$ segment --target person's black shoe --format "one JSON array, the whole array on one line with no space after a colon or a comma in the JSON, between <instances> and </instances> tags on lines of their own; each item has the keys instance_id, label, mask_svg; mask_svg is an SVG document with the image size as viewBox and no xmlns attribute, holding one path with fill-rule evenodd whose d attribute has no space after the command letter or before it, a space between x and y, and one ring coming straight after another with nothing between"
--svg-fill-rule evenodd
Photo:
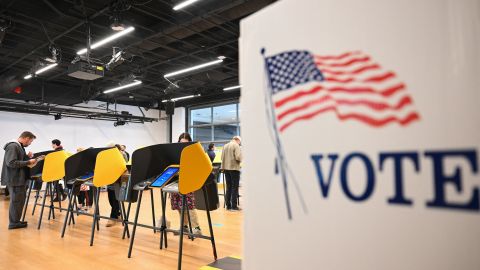
<instances>
[{"instance_id":1,"label":"person's black shoe","mask_svg":"<svg viewBox=\"0 0 480 270\"><path fill-rule=\"evenodd\" d=\"M20 223L10 224L8 227L9 230L15 229L26 228L28 224L26 223L22 223L18 222Z\"/></svg>"},{"instance_id":2,"label":"person's black shoe","mask_svg":"<svg viewBox=\"0 0 480 270\"><path fill-rule=\"evenodd\" d=\"M65 201L67 199L68 195L65 193L63 193L62 196L62 201Z\"/></svg>"},{"instance_id":3,"label":"person's black shoe","mask_svg":"<svg viewBox=\"0 0 480 270\"><path fill-rule=\"evenodd\" d=\"M229 211L241 211L242 209L238 207L234 208L233 208Z\"/></svg>"},{"instance_id":4,"label":"person's black shoe","mask_svg":"<svg viewBox=\"0 0 480 270\"><path fill-rule=\"evenodd\" d=\"M20 221L21 224L28 224L28 222L26 221Z\"/></svg>"},{"instance_id":5,"label":"person's black shoe","mask_svg":"<svg viewBox=\"0 0 480 270\"><path fill-rule=\"evenodd\" d=\"M59 202L58 196L57 198L56 196L53 200L53 202Z\"/></svg>"}]
</instances>

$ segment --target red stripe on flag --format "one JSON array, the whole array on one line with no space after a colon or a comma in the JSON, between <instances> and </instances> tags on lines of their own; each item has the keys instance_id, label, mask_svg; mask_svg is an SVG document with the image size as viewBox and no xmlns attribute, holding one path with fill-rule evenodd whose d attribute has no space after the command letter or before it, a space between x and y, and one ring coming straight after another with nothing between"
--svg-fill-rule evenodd
<instances>
[{"instance_id":1,"label":"red stripe on flag","mask_svg":"<svg viewBox=\"0 0 480 270\"><path fill-rule=\"evenodd\" d=\"M329 95L327 95L318 99L306 102L301 105L293 107L283 112L277 116L277 120L281 120L285 117L293 113L304 110L316 105L320 105L326 101L333 100L337 105L360 106L364 106L368 107L373 110L378 111L383 111L389 109L396 111L400 110L407 105L412 104L412 100L409 96L405 96L395 105L391 105L387 103L383 102L374 102L367 100L354 100L336 99Z\"/></svg>"},{"instance_id":2,"label":"red stripe on flag","mask_svg":"<svg viewBox=\"0 0 480 270\"><path fill-rule=\"evenodd\" d=\"M356 113L352 113L343 115L340 114L335 106L328 106L330 107L323 108L311 113L300 116L288 122L280 127L278 131L282 132L290 126L296 122L301 121L308 120L324 112L330 111L334 111L340 120L347 120L351 119L356 120L363 122L368 125L375 127L380 127L384 125L388 124L392 122L396 122L403 126L408 124L413 121L417 120L420 118L417 112L414 111L410 113L405 117L401 119L395 116L391 116L381 119L376 119L369 116L364 115Z\"/></svg>"},{"instance_id":3,"label":"red stripe on flag","mask_svg":"<svg viewBox=\"0 0 480 270\"><path fill-rule=\"evenodd\" d=\"M327 63L319 61L317 61L314 63L318 66L323 67L347 67L357 63L364 63L370 61L370 57L366 56L365 57L357 58L355 58L343 63Z\"/></svg>"},{"instance_id":4,"label":"red stripe on flag","mask_svg":"<svg viewBox=\"0 0 480 270\"><path fill-rule=\"evenodd\" d=\"M323 68L320 69L322 73L326 74L337 75L357 75L362 73L366 71L375 70L377 70L381 68L378 64L371 64L373 65L369 65L361 67L352 71L336 71Z\"/></svg>"},{"instance_id":5,"label":"red stripe on flag","mask_svg":"<svg viewBox=\"0 0 480 270\"><path fill-rule=\"evenodd\" d=\"M365 94L363 93L382 95L380 96L389 97L395 93L405 89L405 85L402 83L396 85L382 90L378 90L370 87L350 87L352 88L344 87L332 87L328 88L321 86L317 86L309 90L299 91L291 95L281 99L275 102L275 108L278 108L286 104L304 96L311 95L319 92L320 91L325 90L331 92L342 92L352 94Z\"/></svg>"},{"instance_id":6,"label":"red stripe on flag","mask_svg":"<svg viewBox=\"0 0 480 270\"><path fill-rule=\"evenodd\" d=\"M352 55L358 54L361 52L357 51L352 51L354 52L349 52L339 55L333 56L329 55L319 56L321 55L316 55L315 58L323 60L340 60Z\"/></svg>"},{"instance_id":7,"label":"red stripe on flag","mask_svg":"<svg viewBox=\"0 0 480 270\"><path fill-rule=\"evenodd\" d=\"M326 75L325 80L329 82L343 83L360 82L379 83L384 81L395 77L395 73L391 72L384 73L386 74L372 76L362 80L360 80L354 77L340 78L333 76L327 76Z\"/></svg>"}]
</instances>

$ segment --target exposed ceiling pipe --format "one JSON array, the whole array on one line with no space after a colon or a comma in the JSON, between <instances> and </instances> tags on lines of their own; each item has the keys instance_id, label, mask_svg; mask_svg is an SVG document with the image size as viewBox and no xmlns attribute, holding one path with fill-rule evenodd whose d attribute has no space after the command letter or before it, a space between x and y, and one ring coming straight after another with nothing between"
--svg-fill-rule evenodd
<instances>
[{"instance_id":1,"label":"exposed ceiling pipe","mask_svg":"<svg viewBox=\"0 0 480 270\"><path fill-rule=\"evenodd\" d=\"M0 69L0 74L2 74L13 66L27 58L35 53L39 50L42 49L50 44L50 42L45 42L45 43L41 45L19 59L1 70ZM60 38L86 23L83 21L76 24L70 28L58 35L53 38L52 37L52 41L55 41ZM108 7L104 7L104 8L98 11L94 14L88 17L89 21L90 20L100 15L104 12L108 10Z\"/></svg>"}]
</instances>

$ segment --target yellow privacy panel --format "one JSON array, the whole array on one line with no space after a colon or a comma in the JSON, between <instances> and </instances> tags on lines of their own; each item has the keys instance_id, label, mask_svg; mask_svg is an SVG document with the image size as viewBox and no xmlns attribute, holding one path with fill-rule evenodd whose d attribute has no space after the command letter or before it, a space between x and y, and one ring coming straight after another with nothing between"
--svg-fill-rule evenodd
<instances>
[{"instance_id":1,"label":"yellow privacy panel","mask_svg":"<svg viewBox=\"0 0 480 270\"><path fill-rule=\"evenodd\" d=\"M204 151L200 143L196 143L186 147L182 150L180 162L179 181L179 192L182 194L186 194L200 189L206 181L212 170L212 165L207 155L205 155Z\"/></svg>"},{"instance_id":2,"label":"yellow privacy panel","mask_svg":"<svg viewBox=\"0 0 480 270\"><path fill-rule=\"evenodd\" d=\"M110 149L104 150L98 153L95 164L93 182L94 186L99 187L109 185L115 182L126 170L126 163L120 151L116 148L112 148Z\"/></svg>"},{"instance_id":3,"label":"yellow privacy panel","mask_svg":"<svg viewBox=\"0 0 480 270\"><path fill-rule=\"evenodd\" d=\"M50 153L45 157L44 164L42 172L42 181L47 182L56 181L62 179L65 175L65 161L68 157L68 155L64 150Z\"/></svg>"}]
</instances>

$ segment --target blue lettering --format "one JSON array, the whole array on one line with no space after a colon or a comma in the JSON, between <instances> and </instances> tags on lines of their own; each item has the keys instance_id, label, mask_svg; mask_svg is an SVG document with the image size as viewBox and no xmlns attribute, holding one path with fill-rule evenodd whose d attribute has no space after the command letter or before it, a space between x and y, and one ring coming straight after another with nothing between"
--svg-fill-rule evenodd
<instances>
[{"instance_id":1,"label":"blue lettering","mask_svg":"<svg viewBox=\"0 0 480 270\"><path fill-rule=\"evenodd\" d=\"M391 204L397 204L412 205L412 200L408 199L404 197L403 188L403 170L402 161L404 158L413 161L415 171L418 172L419 170L419 165L418 154L415 152L399 152L395 153L391 152L385 153L380 153L380 170L383 170L383 165L385 160L389 158L393 158L394 168L395 194L392 198L388 198L387 202Z\"/></svg>"},{"instance_id":2,"label":"blue lettering","mask_svg":"<svg viewBox=\"0 0 480 270\"><path fill-rule=\"evenodd\" d=\"M323 155L312 155L311 157L315 165L316 171L318 178L321 190L323 197L327 198L328 196L329 188L330 186L333 173L334 166L338 156L337 154L331 154L327 156L331 161L331 164L330 169L326 183L325 182L320 164L320 162L323 157Z\"/></svg>"},{"instance_id":3,"label":"blue lettering","mask_svg":"<svg viewBox=\"0 0 480 270\"><path fill-rule=\"evenodd\" d=\"M448 183L453 184L458 192L462 192L463 189L462 184L462 172L460 167L456 167L453 175L446 175L444 171L444 160L449 157L464 157L469 163L472 169L472 172L476 174L478 172L477 155L475 150L467 150L463 151L426 151L424 156L431 158L433 163L434 191L434 198L430 201L427 202L427 206L431 207L444 208L459 209L473 211L477 211L480 209L479 202L479 192L478 187L473 189L470 201L463 204L457 203L447 202L445 196L445 188Z\"/></svg>"},{"instance_id":4,"label":"blue lettering","mask_svg":"<svg viewBox=\"0 0 480 270\"><path fill-rule=\"evenodd\" d=\"M372 163L367 156L361 153L352 153L345 158L341 166L340 172L340 176L341 186L344 192L351 200L356 201L363 201L369 198L374 190L375 178L373 167ZM347 178L347 171L348 165L353 158L359 158L364 164L366 169L367 175L367 185L364 193L360 196L356 196L352 194L349 188Z\"/></svg>"}]
</instances>

